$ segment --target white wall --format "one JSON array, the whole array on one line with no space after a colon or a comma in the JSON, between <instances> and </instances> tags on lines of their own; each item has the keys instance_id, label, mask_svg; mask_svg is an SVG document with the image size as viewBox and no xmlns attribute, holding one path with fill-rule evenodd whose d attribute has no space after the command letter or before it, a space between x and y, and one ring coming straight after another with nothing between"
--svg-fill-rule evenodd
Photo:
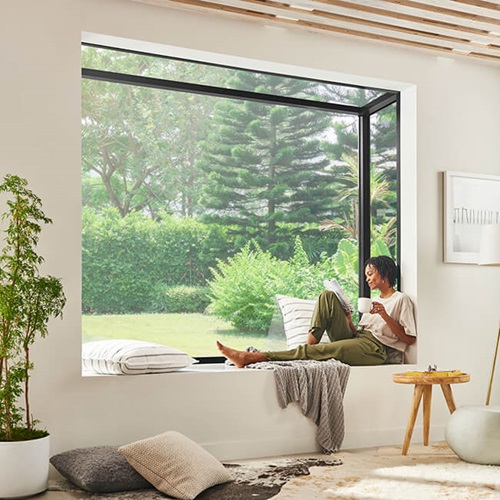
<instances>
[{"instance_id":1,"label":"white wall","mask_svg":"<svg viewBox=\"0 0 500 500\"><path fill-rule=\"evenodd\" d=\"M442 263L441 181L439 172L447 169L500 175L500 67L340 38L328 35L270 27L256 22L149 6L122 0L19 0L3 6L0 22L0 170L26 176L55 223L43 232L40 251L47 258L44 271L63 278L68 300L63 321L52 322L50 336L34 348L36 368L33 380L33 411L51 432L53 453L75 447L102 444L119 444L173 429L184 433L223 459L309 451L315 449L315 427L293 406L281 411L275 399L273 374L249 370L134 377L80 377L80 43L82 33L94 33L167 45L170 52L184 49L212 52L214 57L250 58L256 67L283 65L300 73L305 68L340 79L369 84L381 84L403 90L403 107L408 110L403 126L403 194L404 198L403 265L405 288L417 301L419 334L418 349L419 369L435 363L442 369L460 369L471 373L471 383L454 387L458 405L484 403L500 312L500 269ZM346 436L344 448L402 442L412 388L391 383L397 367L352 368L345 402ZM434 394L431 438L442 439L448 411L440 394ZM500 376L496 379L491 403L500 404Z\"/></svg>"}]
</instances>

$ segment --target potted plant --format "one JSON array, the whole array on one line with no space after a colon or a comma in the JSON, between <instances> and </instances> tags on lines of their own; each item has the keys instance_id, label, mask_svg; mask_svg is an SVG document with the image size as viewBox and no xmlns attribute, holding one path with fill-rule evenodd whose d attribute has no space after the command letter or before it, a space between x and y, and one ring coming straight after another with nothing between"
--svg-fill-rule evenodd
<instances>
[{"instance_id":1,"label":"potted plant","mask_svg":"<svg viewBox=\"0 0 500 500\"><path fill-rule=\"evenodd\" d=\"M6 175L0 185L0 200L1 206L0 237L0 498L9 498L32 495L44 491L47 487L49 464L49 433L37 427L39 423L32 417L29 396L30 373L33 368L29 350L36 339L47 336L49 318L61 316L66 299L60 279L50 276L40 276L39 268L44 259L35 252L42 226L53 222L43 213L41 200L30 190L25 179L12 175Z\"/></svg>"}]
</instances>

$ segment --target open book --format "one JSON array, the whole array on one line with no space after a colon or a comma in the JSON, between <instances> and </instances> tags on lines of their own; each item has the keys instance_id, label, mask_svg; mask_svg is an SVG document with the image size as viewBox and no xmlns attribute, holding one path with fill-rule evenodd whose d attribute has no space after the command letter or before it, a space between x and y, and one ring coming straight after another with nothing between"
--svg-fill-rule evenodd
<instances>
[{"instance_id":1,"label":"open book","mask_svg":"<svg viewBox=\"0 0 500 500\"><path fill-rule=\"evenodd\" d=\"M329 290L335 293L346 313L353 313L355 309L347 296L345 292L336 279L329 280L324 280L323 284L326 290Z\"/></svg>"}]
</instances>

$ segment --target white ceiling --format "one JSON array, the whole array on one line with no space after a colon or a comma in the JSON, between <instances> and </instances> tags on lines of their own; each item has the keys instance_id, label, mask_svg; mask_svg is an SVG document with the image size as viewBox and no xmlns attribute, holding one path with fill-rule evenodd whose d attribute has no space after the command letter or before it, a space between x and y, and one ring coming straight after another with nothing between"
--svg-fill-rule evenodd
<instances>
[{"instance_id":1,"label":"white ceiling","mask_svg":"<svg viewBox=\"0 0 500 500\"><path fill-rule=\"evenodd\" d=\"M290 0L286 2L269 0L133 0L137 2L163 6L180 6L194 10L248 18L261 23L284 25L297 29L305 29L399 45L411 48L485 61L500 65L500 1L470 0Z\"/></svg>"}]
</instances>

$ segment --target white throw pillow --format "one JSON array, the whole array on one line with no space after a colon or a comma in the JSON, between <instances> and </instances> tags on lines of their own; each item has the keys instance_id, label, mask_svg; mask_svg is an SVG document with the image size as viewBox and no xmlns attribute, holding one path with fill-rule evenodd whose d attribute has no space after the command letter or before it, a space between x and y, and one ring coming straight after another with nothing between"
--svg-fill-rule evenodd
<instances>
[{"instance_id":1,"label":"white throw pillow","mask_svg":"<svg viewBox=\"0 0 500 500\"><path fill-rule=\"evenodd\" d=\"M287 341L287 348L292 349L297 347L306 343L311 320L315 308L316 300L301 299L280 295L275 295L282 313L285 333ZM331 342L330 341L326 332L319 343L323 344Z\"/></svg>"},{"instance_id":2,"label":"white throw pillow","mask_svg":"<svg viewBox=\"0 0 500 500\"><path fill-rule=\"evenodd\" d=\"M125 374L130 375L135 374L162 373L174 371L190 366L197 361L184 352L168 346L143 341L131 340L104 340L85 343L82 347L82 363L84 371L88 371L100 374Z\"/></svg>"},{"instance_id":3,"label":"white throw pillow","mask_svg":"<svg viewBox=\"0 0 500 500\"><path fill-rule=\"evenodd\" d=\"M160 491L172 497L184 500L192 500L203 491L212 486L233 480L232 476L217 459L199 445L182 434L174 431L169 431L159 435L122 446L118 450L127 460L133 468Z\"/></svg>"}]
</instances>

